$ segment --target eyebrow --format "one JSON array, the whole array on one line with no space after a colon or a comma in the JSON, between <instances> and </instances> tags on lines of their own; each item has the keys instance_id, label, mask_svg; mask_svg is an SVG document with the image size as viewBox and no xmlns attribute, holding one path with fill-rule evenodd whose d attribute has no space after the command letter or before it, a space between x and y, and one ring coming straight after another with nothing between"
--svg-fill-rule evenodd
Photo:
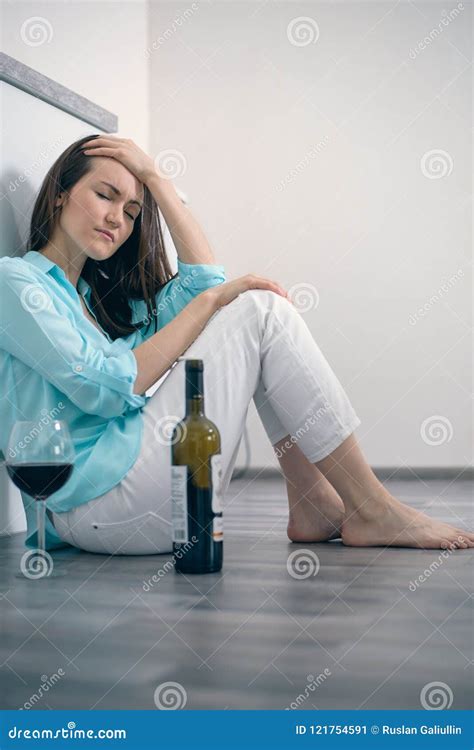
<instances>
[{"instance_id":1,"label":"eyebrow","mask_svg":"<svg viewBox=\"0 0 474 750\"><path fill-rule=\"evenodd\" d=\"M101 181L102 184L106 185L111 188L116 195L121 196L122 194L120 190L115 186L109 182ZM134 203L138 205L140 209L142 208L142 204L140 201L136 200L132 200L128 202L130 203Z\"/></svg>"}]
</instances>

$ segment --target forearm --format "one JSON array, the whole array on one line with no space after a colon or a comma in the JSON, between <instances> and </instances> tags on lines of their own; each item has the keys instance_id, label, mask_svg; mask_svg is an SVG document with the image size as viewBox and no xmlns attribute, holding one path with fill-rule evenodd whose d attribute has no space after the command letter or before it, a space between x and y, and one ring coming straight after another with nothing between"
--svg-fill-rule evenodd
<instances>
[{"instance_id":1,"label":"forearm","mask_svg":"<svg viewBox=\"0 0 474 750\"><path fill-rule=\"evenodd\" d=\"M169 323L150 337L147 341L132 350L137 362L137 376L134 386L134 393L142 395L167 371L176 360L195 340L217 308L214 297L206 292L203 292L196 297Z\"/></svg>"},{"instance_id":2,"label":"forearm","mask_svg":"<svg viewBox=\"0 0 474 750\"><path fill-rule=\"evenodd\" d=\"M172 237L179 259L186 263L196 263L215 264L214 255L201 227L190 211L183 203L179 197L171 181L160 176L156 173L147 178L146 183L157 203Z\"/></svg>"}]
</instances>

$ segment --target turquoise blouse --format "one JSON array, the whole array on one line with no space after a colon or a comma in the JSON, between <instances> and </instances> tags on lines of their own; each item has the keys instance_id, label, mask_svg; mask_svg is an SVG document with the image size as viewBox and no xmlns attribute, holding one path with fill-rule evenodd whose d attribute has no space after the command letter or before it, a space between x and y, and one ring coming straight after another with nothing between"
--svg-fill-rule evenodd
<instances>
[{"instance_id":1,"label":"turquoise blouse","mask_svg":"<svg viewBox=\"0 0 474 750\"><path fill-rule=\"evenodd\" d=\"M81 276L76 287L68 280L62 268L37 251L29 251L22 257L0 257L0 418L0 447L7 459L7 441L15 420L37 421L39 428L53 419L65 420L69 426L76 454L74 469L68 482L46 501L46 507L55 512L67 511L105 493L122 480L139 456L143 427L142 409L150 397L134 394L133 388L137 373L137 364L132 350L154 334L154 321L148 321L146 302L130 300L133 323L146 320L146 327L113 341L106 332L99 331L84 314L80 300L81 294L92 316L89 285ZM218 265L185 263L178 259L178 275L157 292L154 305L158 319L158 330L165 326L199 293L226 280L224 266ZM26 547L37 547L37 533L35 500L21 491L27 522ZM47 517L46 524L46 549L70 546L62 541Z\"/></svg>"}]
</instances>

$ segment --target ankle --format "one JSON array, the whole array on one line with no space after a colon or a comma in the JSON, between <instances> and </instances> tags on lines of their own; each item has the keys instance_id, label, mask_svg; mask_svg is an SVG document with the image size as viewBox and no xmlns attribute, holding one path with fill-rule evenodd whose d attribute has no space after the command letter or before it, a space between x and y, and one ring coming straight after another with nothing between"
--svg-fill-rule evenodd
<instances>
[{"instance_id":1,"label":"ankle","mask_svg":"<svg viewBox=\"0 0 474 750\"><path fill-rule=\"evenodd\" d=\"M393 498L388 491L382 484L379 483L369 488L357 488L347 493L342 497L347 515L357 513L361 518L366 519L373 518L375 513L384 511Z\"/></svg>"}]
</instances>

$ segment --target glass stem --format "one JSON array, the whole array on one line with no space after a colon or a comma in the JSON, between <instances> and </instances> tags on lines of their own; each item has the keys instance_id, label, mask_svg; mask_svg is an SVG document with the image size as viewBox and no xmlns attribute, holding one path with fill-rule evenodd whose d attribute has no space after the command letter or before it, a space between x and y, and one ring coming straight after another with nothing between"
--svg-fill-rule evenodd
<instances>
[{"instance_id":1,"label":"glass stem","mask_svg":"<svg viewBox=\"0 0 474 750\"><path fill-rule=\"evenodd\" d=\"M45 550L45 500L36 498L36 504L37 510L38 548L42 554Z\"/></svg>"}]
</instances>

